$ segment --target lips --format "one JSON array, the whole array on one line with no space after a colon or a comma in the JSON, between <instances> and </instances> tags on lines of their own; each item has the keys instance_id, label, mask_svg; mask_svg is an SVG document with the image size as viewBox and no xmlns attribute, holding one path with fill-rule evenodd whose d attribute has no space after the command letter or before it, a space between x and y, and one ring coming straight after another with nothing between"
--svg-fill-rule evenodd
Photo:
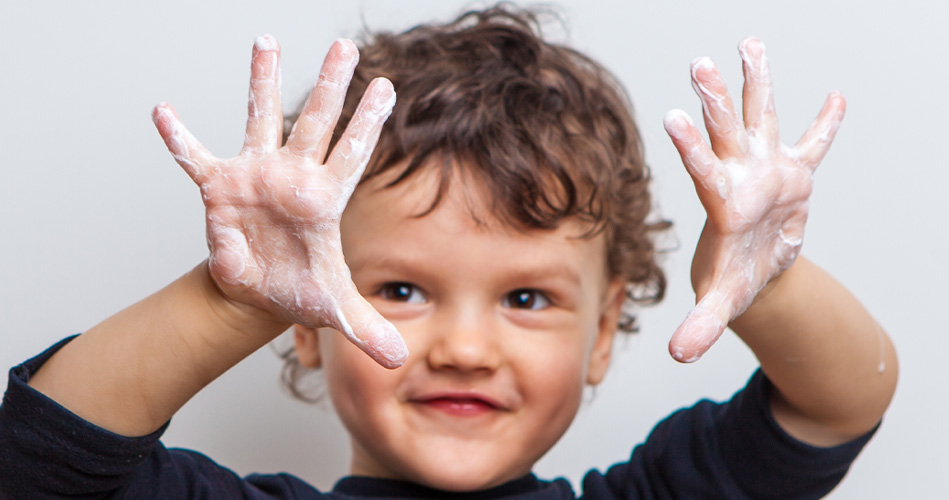
<instances>
[{"instance_id":1,"label":"lips","mask_svg":"<svg viewBox=\"0 0 949 500\"><path fill-rule=\"evenodd\" d=\"M504 410L504 406L498 401L482 394L465 392L463 393L449 392L425 394L410 401L429 410L456 416L477 416Z\"/></svg>"}]
</instances>

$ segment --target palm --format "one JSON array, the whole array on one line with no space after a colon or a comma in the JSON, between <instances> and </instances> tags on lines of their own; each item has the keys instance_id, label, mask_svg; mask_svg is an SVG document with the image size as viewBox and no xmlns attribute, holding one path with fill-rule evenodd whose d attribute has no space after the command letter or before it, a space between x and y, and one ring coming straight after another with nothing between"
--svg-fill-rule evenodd
<instances>
[{"instance_id":1,"label":"palm","mask_svg":"<svg viewBox=\"0 0 949 500\"><path fill-rule=\"evenodd\" d=\"M330 326L349 336L350 340L385 367L400 366L407 352L398 332L361 297L352 282L342 252L338 227L342 212L362 174L382 126L395 100L390 82L381 79L370 85L355 115L333 151L326 151L358 56L351 42L337 42L328 54L318 81L286 145L280 147L283 120L279 90L278 48L274 39L263 36L256 44L253 58L248 122L244 147L237 157L222 160L213 156L185 129L169 105L156 106L154 121L173 156L200 188L206 208L211 275L226 297L264 309L285 320L310 327Z\"/></svg>"}]
</instances>

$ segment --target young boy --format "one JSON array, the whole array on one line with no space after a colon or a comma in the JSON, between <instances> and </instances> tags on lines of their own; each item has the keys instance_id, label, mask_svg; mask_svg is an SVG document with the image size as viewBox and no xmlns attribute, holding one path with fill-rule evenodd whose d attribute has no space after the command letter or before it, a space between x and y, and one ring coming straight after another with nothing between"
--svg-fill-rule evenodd
<instances>
[{"instance_id":1,"label":"young boy","mask_svg":"<svg viewBox=\"0 0 949 500\"><path fill-rule=\"evenodd\" d=\"M650 238L666 224L646 222L651 205L639 136L622 92L606 71L578 53L540 41L531 13L498 7L451 22L373 38L363 47L360 67L353 43L339 40L330 50L317 83L284 142L276 41L266 35L255 42L246 140L241 155L224 161L211 155L186 131L169 105L156 106L154 120L172 155L200 187L206 206L210 258L168 287L14 369L0 411L0 497L5 498L575 498L566 480L542 481L530 474L534 463L562 436L577 412L584 384L598 384L606 373L616 330L634 328L623 302L660 300L665 285ZM831 95L816 121L793 148L780 144L766 58L761 43L750 38L740 45L745 74L743 119L739 119L716 67L707 58L693 62L692 79L703 105L711 147L683 112L671 111L665 123L709 216L695 255L692 278L699 302L670 341L670 353L681 362L695 361L729 325L753 350L763 367L730 402L719 404L704 401L663 421L627 463L586 475L585 498L815 498L833 489L877 426L894 391L897 369L890 340L855 299L823 271L799 257L812 173L828 148L845 109L842 96ZM323 370L330 398L352 437L352 475L325 494L289 475L238 477L197 452L165 449L157 440L175 411L212 380L291 326L296 323L296 366Z\"/></svg>"}]
</instances>

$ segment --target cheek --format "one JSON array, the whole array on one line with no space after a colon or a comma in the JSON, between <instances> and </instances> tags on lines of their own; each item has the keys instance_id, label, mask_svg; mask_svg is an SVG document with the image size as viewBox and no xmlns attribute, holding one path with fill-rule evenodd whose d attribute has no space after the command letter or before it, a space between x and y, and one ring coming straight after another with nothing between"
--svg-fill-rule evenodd
<instances>
[{"instance_id":1,"label":"cheek","mask_svg":"<svg viewBox=\"0 0 949 500\"><path fill-rule=\"evenodd\" d=\"M320 345L322 356L322 364L328 393L337 412L347 427L362 421L373 418L377 409L373 402L379 403L381 397L393 395L393 372L381 367L360 350L351 344L340 334L333 332L321 336Z\"/></svg>"},{"instance_id":2,"label":"cheek","mask_svg":"<svg viewBox=\"0 0 949 500\"><path fill-rule=\"evenodd\" d=\"M585 381L590 347L585 338L578 338L575 331L572 338L550 339L546 342L539 342L532 346L524 346L518 351L523 354L519 363L513 364L520 367L518 377L524 394L545 408L551 413L559 413L561 409L572 418L581 400Z\"/></svg>"},{"instance_id":3,"label":"cheek","mask_svg":"<svg viewBox=\"0 0 949 500\"><path fill-rule=\"evenodd\" d=\"M585 374L585 363L581 362L582 343L573 342L572 347L577 351L571 352L563 349L549 350L534 349L533 353L537 355L529 369L523 368L518 377L521 393L524 398L525 418L521 431L521 439L530 458L536 461L559 441L573 421L582 402Z\"/></svg>"}]
</instances>

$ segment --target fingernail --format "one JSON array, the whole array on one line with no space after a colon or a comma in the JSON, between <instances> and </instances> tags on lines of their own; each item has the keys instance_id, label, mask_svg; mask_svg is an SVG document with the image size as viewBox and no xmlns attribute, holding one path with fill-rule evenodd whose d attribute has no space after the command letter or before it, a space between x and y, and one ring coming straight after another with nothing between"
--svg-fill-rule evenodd
<instances>
[{"instance_id":1,"label":"fingernail","mask_svg":"<svg viewBox=\"0 0 949 500\"><path fill-rule=\"evenodd\" d=\"M407 359L409 353L407 348L401 335L394 327L389 324L383 324L374 332L376 335L371 344L371 348L374 353L374 358L387 368L396 368L403 365Z\"/></svg>"},{"instance_id":2,"label":"fingernail","mask_svg":"<svg viewBox=\"0 0 949 500\"><path fill-rule=\"evenodd\" d=\"M754 55L762 55L765 51L765 47L762 41L754 36L748 37L742 40L739 45L739 50L743 57L750 51L754 52Z\"/></svg>"},{"instance_id":3,"label":"fingernail","mask_svg":"<svg viewBox=\"0 0 949 500\"><path fill-rule=\"evenodd\" d=\"M691 75L694 88L704 94L712 94L711 90L705 86L714 81L714 73L716 70L716 66L714 62L711 58L702 56L692 61L691 68ZM702 74L698 74L701 70Z\"/></svg>"},{"instance_id":4,"label":"fingernail","mask_svg":"<svg viewBox=\"0 0 949 500\"><path fill-rule=\"evenodd\" d=\"M160 102L153 108L151 116L152 116L153 123L157 126L161 116L168 112L167 110L168 102Z\"/></svg>"},{"instance_id":5,"label":"fingernail","mask_svg":"<svg viewBox=\"0 0 949 500\"><path fill-rule=\"evenodd\" d=\"M711 58L706 56L702 56L695 59L691 62L691 67L694 75L696 69L705 68L715 68L715 63Z\"/></svg>"},{"instance_id":6,"label":"fingernail","mask_svg":"<svg viewBox=\"0 0 949 500\"><path fill-rule=\"evenodd\" d=\"M375 114L388 116L394 106L396 99L395 92L391 82L385 78L378 78L371 83L372 91L369 97L369 109Z\"/></svg>"},{"instance_id":7,"label":"fingernail","mask_svg":"<svg viewBox=\"0 0 949 500\"><path fill-rule=\"evenodd\" d=\"M665 115L663 124L666 131L677 136L681 135L685 131L687 127L694 124L689 115L681 109L672 109Z\"/></svg>"},{"instance_id":8,"label":"fingernail","mask_svg":"<svg viewBox=\"0 0 949 500\"><path fill-rule=\"evenodd\" d=\"M688 364L693 363L697 361L701 358L701 355L695 355L689 358L685 358L684 354L681 350L675 349L670 352L672 357L679 363Z\"/></svg>"},{"instance_id":9,"label":"fingernail","mask_svg":"<svg viewBox=\"0 0 949 500\"><path fill-rule=\"evenodd\" d=\"M257 51L275 51L279 49L279 45L276 40L273 36L268 34L267 34L256 37L254 46Z\"/></svg>"},{"instance_id":10,"label":"fingernail","mask_svg":"<svg viewBox=\"0 0 949 500\"><path fill-rule=\"evenodd\" d=\"M341 38L336 40L335 39L333 46L339 51L340 55L347 59L353 58L355 57L358 61L358 49L355 43L351 40L347 38Z\"/></svg>"}]
</instances>

